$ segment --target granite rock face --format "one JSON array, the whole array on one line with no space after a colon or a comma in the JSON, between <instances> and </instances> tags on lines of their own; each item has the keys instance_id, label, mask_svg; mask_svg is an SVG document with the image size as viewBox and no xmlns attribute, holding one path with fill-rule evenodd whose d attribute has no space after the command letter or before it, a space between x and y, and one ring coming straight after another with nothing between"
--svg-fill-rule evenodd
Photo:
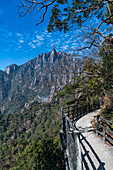
<instances>
[{"instance_id":1,"label":"granite rock face","mask_svg":"<svg viewBox=\"0 0 113 170\"><path fill-rule=\"evenodd\" d=\"M24 105L32 100L38 96L43 97L47 97L48 95L48 101L50 102L56 96L58 91L62 90L64 86L70 82L74 82L74 74L78 69L80 65L80 61L74 61L69 57L68 57L60 52L56 52L53 48L52 52L38 55L37 57L24 64L20 66L13 64L7 67L5 71L0 71L0 110L4 113L13 113L16 111L20 110Z\"/></svg>"}]
</instances>

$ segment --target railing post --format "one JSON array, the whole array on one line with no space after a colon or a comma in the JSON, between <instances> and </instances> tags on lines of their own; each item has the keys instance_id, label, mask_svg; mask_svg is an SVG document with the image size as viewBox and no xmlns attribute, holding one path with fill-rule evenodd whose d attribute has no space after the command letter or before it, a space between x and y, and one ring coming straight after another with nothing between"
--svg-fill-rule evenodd
<instances>
[{"instance_id":1,"label":"railing post","mask_svg":"<svg viewBox=\"0 0 113 170\"><path fill-rule=\"evenodd\" d=\"M82 170L82 157L80 147L80 135L79 131L76 130L72 132L74 132L74 141L76 149L76 165L74 169L78 170Z\"/></svg>"},{"instance_id":2,"label":"railing post","mask_svg":"<svg viewBox=\"0 0 113 170\"><path fill-rule=\"evenodd\" d=\"M78 114L80 118L80 105L78 108Z\"/></svg>"},{"instance_id":3,"label":"railing post","mask_svg":"<svg viewBox=\"0 0 113 170\"><path fill-rule=\"evenodd\" d=\"M83 114L83 105L81 105L81 117Z\"/></svg>"},{"instance_id":4,"label":"railing post","mask_svg":"<svg viewBox=\"0 0 113 170\"><path fill-rule=\"evenodd\" d=\"M98 136L98 132L99 122L100 115L98 115L97 118L97 123L96 132L96 136Z\"/></svg>"},{"instance_id":5,"label":"railing post","mask_svg":"<svg viewBox=\"0 0 113 170\"><path fill-rule=\"evenodd\" d=\"M92 112L92 104L90 102L90 111L88 112Z\"/></svg>"},{"instance_id":6,"label":"railing post","mask_svg":"<svg viewBox=\"0 0 113 170\"><path fill-rule=\"evenodd\" d=\"M100 101L98 101L100 100L96 101L96 109L100 109Z\"/></svg>"},{"instance_id":7,"label":"railing post","mask_svg":"<svg viewBox=\"0 0 113 170\"><path fill-rule=\"evenodd\" d=\"M95 110L95 99L93 102L93 110Z\"/></svg>"},{"instance_id":8,"label":"railing post","mask_svg":"<svg viewBox=\"0 0 113 170\"><path fill-rule=\"evenodd\" d=\"M105 144L105 127L103 127L103 141Z\"/></svg>"},{"instance_id":9,"label":"railing post","mask_svg":"<svg viewBox=\"0 0 113 170\"><path fill-rule=\"evenodd\" d=\"M77 104L75 104L75 115L77 119Z\"/></svg>"},{"instance_id":10,"label":"railing post","mask_svg":"<svg viewBox=\"0 0 113 170\"><path fill-rule=\"evenodd\" d=\"M99 101L99 110L101 105L100 101L99 99L98 103Z\"/></svg>"},{"instance_id":11,"label":"railing post","mask_svg":"<svg viewBox=\"0 0 113 170\"><path fill-rule=\"evenodd\" d=\"M87 105L85 103L84 108L84 113L87 114Z\"/></svg>"},{"instance_id":12,"label":"railing post","mask_svg":"<svg viewBox=\"0 0 113 170\"><path fill-rule=\"evenodd\" d=\"M84 106L84 114L86 114L86 103Z\"/></svg>"},{"instance_id":13,"label":"railing post","mask_svg":"<svg viewBox=\"0 0 113 170\"><path fill-rule=\"evenodd\" d=\"M82 105L82 115L84 115L84 105Z\"/></svg>"},{"instance_id":14,"label":"railing post","mask_svg":"<svg viewBox=\"0 0 113 170\"><path fill-rule=\"evenodd\" d=\"M87 108L87 113L90 112L90 105L88 101Z\"/></svg>"},{"instance_id":15,"label":"railing post","mask_svg":"<svg viewBox=\"0 0 113 170\"><path fill-rule=\"evenodd\" d=\"M98 101L96 101L96 109L98 109Z\"/></svg>"},{"instance_id":16,"label":"railing post","mask_svg":"<svg viewBox=\"0 0 113 170\"><path fill-rule=\"evenodd\" d=\"M82 115L84 115L84 105L82 105Z\"/></svg>"},{"instance_id":17,"label":"railing post","mask_svg":"<svg viewBox=\"0 0 113 170\"><path fill-rule=\"evenodd\" d=\"M63 114L63 109L62 111L62 129L60 133L60 139L61 143L64 153L65 167L66 170L70 170L68 168L68 163L66 151L67 146L66 137L66 123L65 116Z\"/></svg>"},{"instance_id":18,"label":"railing post","mask_svg":"<svg viewBox=\"0 0 113 170\"><path fill-rule=\"evenodd\" d=\"M62 112L62 129L64 134L66 134L66 127L65 116L63 114L63 110Z\"/></svg>"},{"instance_id":19,"label":"railing post","mask_svg":"<svg viewBox=\"0 0 113 170\"><path fill-rule=\"evenodd\" d=\"M99 100L100 108L102 104L102 100L100 98Z\"/></svg>"},{"instance_id":20,"label":"railing post","mask_svg":"<svg viewBox=\"0 0 113 170\"><path fill-rule=\"evenodd\" d=\"M72 121L74 118L74 107L73 105L72 116Z\"/></svg>"},{"instance_id":21,"label":"railing post","mask_svg":"<svg viewBox=\"0 0 113 170\"><path fill-rule=\"evenodd\" d=\"M68 118L69 116L69 104L68 106Z\"/></svg>"}]
</instances>

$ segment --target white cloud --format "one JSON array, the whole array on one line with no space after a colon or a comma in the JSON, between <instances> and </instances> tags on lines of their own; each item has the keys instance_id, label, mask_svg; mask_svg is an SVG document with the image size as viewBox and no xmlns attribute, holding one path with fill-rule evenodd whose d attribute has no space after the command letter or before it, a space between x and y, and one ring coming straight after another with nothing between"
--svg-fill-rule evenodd
<instances>
[{"instance_id":1,"label":"white cloud","mask_svg":"<svg viewBox=\"0 0 113 170\"><path fill-rule=\"evenodd\" d=\"M0 35L1 33L5 36L7 35L6 39L7 37L11 43L10 44L9 48L11 49L15 46L14 50L21 50L18 52L23 51L21 52L26 53L30 51L37 51L35 50L38 46L39 49L42 49L42 53L45 49L45 53L50 47L50 49L55 46L58 50L62 48L62 50L67 50L71 48L72 46L76 48L77 48L78 45L77 45L79 41L78 41L77 37L74 37L73 39L74 31L68 32L67 34L61 33L51 32L53 33L48 33L47 30L42 31L38 32L39 31L23 32L17 32L13 33L13 34L5 29L4 30L6 31L2 31L0 28ZM10 40L9 37L11 37L11 41Z\"/></svg>"},{"instance_id":2,"label":"white cloud","mask_svg":"<svg viewBox=\"0 0 113 170\"><path fill-rule=\"evenodd\" d=\"M69 34L65 34L62 36L67 37L69 36Z\"/></svg>"},{"instance_id":3,"label":"white cloud","mask_svg":"<svg viewBox=\"0 0 113 170\"><path fill-rule=\"evenodd\" d=\"M31 45L32 43L33 42L29 42L28 45Z\"/></svg>"},{"instance_id":4,"label":"white cloud","mask_svg":"<svg viewBox=\"0 0 113 170\"><path fill-rule=\"evenodd\" d=\"M46 37L50 38L51 36L51 34L47 34Z\"/></svg>"},{"instance_id":5,"label":"white cloud","mask_svg":"<svg viewBox=\"0 0 113 170\"><path fill-rule=\"evenodd\" d=\"M19 40L20 43L24 43L24 40Z\"/></svg>"},{"instance_id":6,"label":"white cloud","mask_svg":"<svg viewBox=\"0 0 113 170\"><path fill-rule=\"evenodd\" d=\"M77 39L74 39L73 42L77 42Z\"/></svg>"},{"instance_id":7,"label":"white cloud","mask_svg":"<svg viewBox=\"0 0 113 170\"><path fill-rule=\"evenodd\" d=\"M15 34L20 37L21 36L23 36L21 34L17 33Z\"/></svg>"},{"instance_id":8,"label":"white cloud","mask_svg":"<svg viewBox=\"0 0 113 170\"><path fill-rule=\"evenodd\" d=\"M73 43L72 45L77 45L77 43Z\"/></svg>"},{"instance_id":9,"label":"white cloud","mask_svg":"<svg viewBox=\"0 0 113 170\"><path fill-rule=\"evenodd\" d=\"M37 47L41 46L43 43L44 42L40 42L36 44Z\"/></svg>"},{"instance_id":10,"label":"white cloud","mask_svg":"<svg viewBox=\"0 0 113 170\"><path fill-rule=\"evenodd\" d=\"M71 41L70 40L65 43L69 44Z\"/></svg>"},{"instance_id":11,"label":"white cloud","mask_svg":"<svg viewBox=\"0 0 113 170\"><path fill-rule=\"evenodd\" d=\"M60 48L63 50L67 50L67 49L69 46L70 45L65 45Z\"/></svg>"},{"instance_id":12,"label":"white cloud","mask_svg":"<svg viewBox=\"0 0 113 170\"><path fill-rule=\"evenodd\" d=\"M32 49L33 48L35 48L37 47L33 44L31 44Z\"/></svg>"},{"instance_id":13,"label":"white cloud","mask_svg":"<svg viewBox=\"0 0 113 170\"><path fill-rule=\"evenodd\" d=\"M71 49L75 49L77 47L75 46L71 46Z\"/></svg>"},{"instance_id":14,"label":"white cloud","mask_svg":"<svg viewBox=\"0 0 113 170\"><path fill-rule=\"evenodd\" d=\"M55 46L55 43L54 43L50 45L51 47Z\"/></svg>"},{"instance_id":15,"label":"white cloud","mask_svg":"<svg viewBox=\"0 0 113 170\"><path fill-rule=\"evenodd\" d=\"M59 45L60 43L60 39L58 39L55 43L55 45Z\"/></svg>"},{"instance_id":16,"label":"white cloud","mask_svg":"<svg viewBox=\"0 0 113 170\"><path fill-rule=\"evenodd\" d=\"M33 40L34 44L36 42L39 42L39 40Z\"/></svg>"},{"instance_id":17,"label":"white cloud","mask_svg":"<svg viewBox=\"0 0 113 170\"><path fill-rule=\"evenodd\" d=\"M50 38L50 42L53 42L55 40L51 39Z\"/></svg>"},{"instance_id":18,"label":"white cloud","mask_svg":"<svg viewBox=\"0 0 113 170\"><path fill-rule=\"evenodd\" d=\"M37 39L43 41L45 39L37 34L36 37Z\"/></svg>"},{"instance_id":19,"label":"white cloud","mask_svg":"<svg viewBox=\"0 0 113 170\"><path fill-rule=\"evenodd\" d=\"M47 29L45 29L43 34L48 34L48 33ZM50 32L49 34L51 34Z\"/></svg>"}]
</instances>

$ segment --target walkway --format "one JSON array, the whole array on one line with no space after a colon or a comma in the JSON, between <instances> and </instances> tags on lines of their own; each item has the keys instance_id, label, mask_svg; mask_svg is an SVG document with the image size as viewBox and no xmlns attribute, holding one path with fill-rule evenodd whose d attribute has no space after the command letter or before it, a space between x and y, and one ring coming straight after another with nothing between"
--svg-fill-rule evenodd
<instances>
[{"instance_id":1,"label":"walkway","mask_svg":"<svg viewBox=\"0 0 113 170\"><path fill-rule=\"evenodd\" d=\"M77 121L76 125L80 132L81 132L80 136L81 146L82 153L83 165L83 169L86 170L113 170L113 147L107 145L103 143L103 141L98 137L96 135L92 126L91 122L93 119L98 113L98 111L94 111L96 112L92 112L84 116Z\"/></svg>"}]
</instances>

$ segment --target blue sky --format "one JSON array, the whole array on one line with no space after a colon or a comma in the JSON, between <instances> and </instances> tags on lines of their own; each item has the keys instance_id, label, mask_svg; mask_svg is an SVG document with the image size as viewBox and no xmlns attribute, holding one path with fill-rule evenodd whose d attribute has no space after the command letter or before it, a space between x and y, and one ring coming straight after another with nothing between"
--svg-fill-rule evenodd
<instances>
[{"instance_id":1,"label":"blue sky","mask_svg":"<svg viewBox=\"0 0 113 170\"><path fill-rule=\"evenodd\" d=\"M36 26L36 24L41 15L36 15L32 16L28 15L22 18L20 18L17 12L18 8L17 6L20 2L17 0L3 0L5 1L0 0L0 70L5 70L5 68L9 65L14 63L18 65L22 64L35 57L40 53L49 52L54 48L54 45L59 51L61 47L63 51L69 48L71 43L71 45L75 45L77 43L72 40L72 36L74 33L74 31L64 35L62 31L62 33L58 32L50 33L47 32L47 24L50 14L49 12L44 22L38 26Z\"/></svg>"},{"instance_id":2,"label":"blue sky","mask_svg":"<svg viewBox=\"0 0 113 170\"><path fill-rule=\"evenodd\" d=\"M38 26L36 26L36 24L41 16L41 13L37 15L37 14L32 15L34 16L28 15L22 18L19 17L18 12L17 14L18 8L19 0L0 0L0 70L5 70L6 67L11 64L15 64L20 65L24 63L37 56L37 54L50 52L54 47L55 46L57 50L57 51L62 50L69 50L72 48L76 49L81 43L81 31L74 28L72 30L65 34L62 32L56 32L48 33L47 30L47 24L49 20L50 15L50 11L46 17L44 22ZM96 22L98 21L93 21Z\"/></svg>"}]
</instances>

